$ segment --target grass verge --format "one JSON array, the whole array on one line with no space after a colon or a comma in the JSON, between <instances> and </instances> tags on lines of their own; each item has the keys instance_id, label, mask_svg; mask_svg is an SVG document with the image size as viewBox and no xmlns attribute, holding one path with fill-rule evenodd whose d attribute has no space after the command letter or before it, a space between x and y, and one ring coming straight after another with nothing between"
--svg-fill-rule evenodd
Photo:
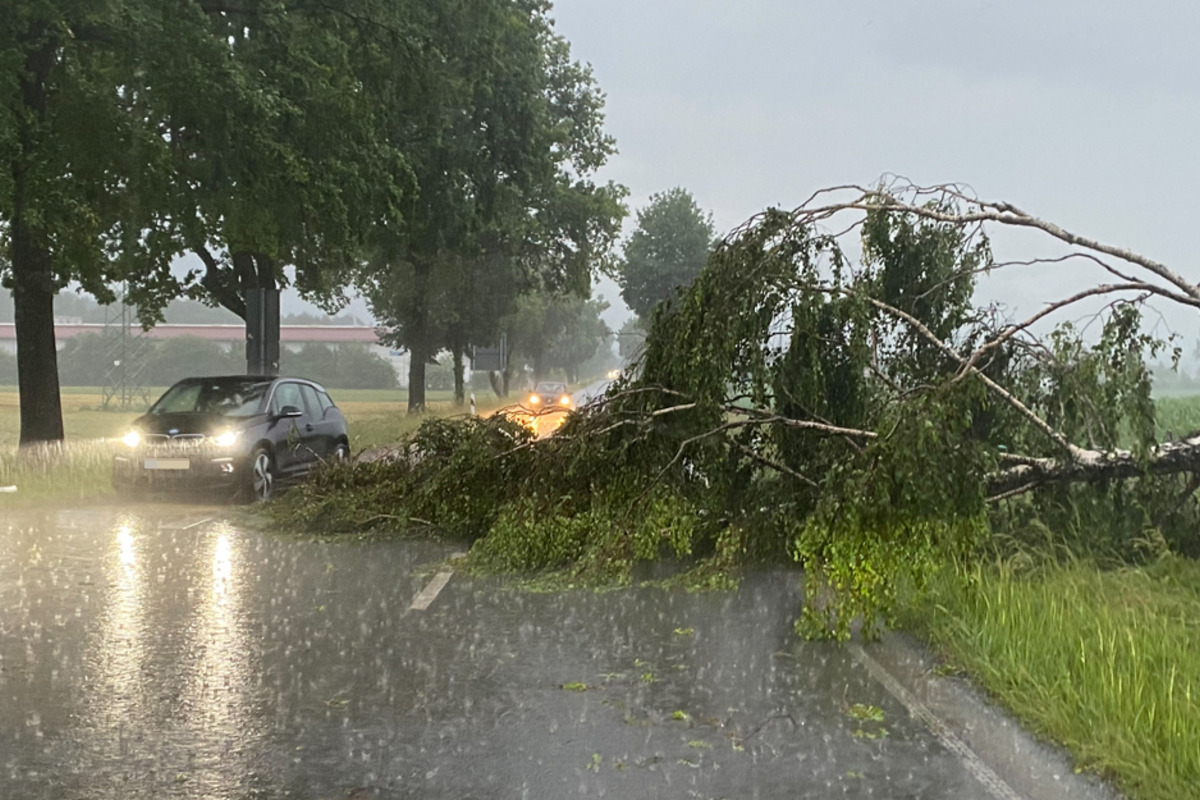
<instances>
[{"instance_id":1,"label":"grass verge","mask_svg":"<svg viewBox=\"0 0 1200 800\"><path fill-rule=\"evenodd\" d=\"M18 451L19 431L18 394L0 387L0 489L16 486L16 492L0 492L0 509L23 507L59 498L68 499L94 498L111 495L111 458L121 436L128 431L131 423L142 411L101 410L102 395L99 389L83 387L65 387L61 394L65 441L59 445ZM427 416L407 414L407 393L397 390L334 390L334 397L347 417L352 450L356 454L375 447L393 444L418 427ZM453 405L452 392L429 392L429 416L444 416L464 413L467 409ZM490 414L502 402L488 396L478 408L480 414ZM153 389L151 396L156 398L162 391Z\"/></svg>"},{"instance_id":2,"label":"grass verge","mask_svg":"<svg viewBox=\"0 0 1200 800\"><path fill-rule=\"evenodd\" d=\"M1194 795L1200 783L1200 562L1169 557L1146 568L1102 570L1087 562L1054 565L1021 573L1004 564L946 569L932 581L928 595L904 612L901 623L923 636L955 665L961 667L1036 732L1068 747L1081 770L1094 771L1113 780L1135 800L1173 800Z\"/></svg>"},{"instance_id":3,"label":"grass verge","mask_svg":"<svg viewBox=\"0 0 1200 800\"><path fill-rule=\"evenodd\" d=\"M7 490L0 493L0 509L22 507L52 499L74 499L98 497L112 493L111 483L112 455L116 442L99 440L86 440L17 450L16 446L0 449L0 488Z\"/></svg>"}]
</instances>

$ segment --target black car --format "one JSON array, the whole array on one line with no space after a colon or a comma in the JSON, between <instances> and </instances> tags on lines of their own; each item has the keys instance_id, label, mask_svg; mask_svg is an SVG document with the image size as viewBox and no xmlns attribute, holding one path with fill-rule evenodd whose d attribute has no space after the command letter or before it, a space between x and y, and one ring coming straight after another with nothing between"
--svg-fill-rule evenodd
<instances>
[{"instance_id":1,"label":"black car","mask_svg":"<svg viewBox=\"0 0 1200 800\"><path fill-rule=\"evenodd\" d=\"M113 485L121 494L143 491L231 491L248 500L269 499L279 483L302 478L317 462L349 458L346 419L321 385L303 379L265 376L225 376L184 379L171 387L133 425L113 463Z\"/></svg>"}]
</instances>

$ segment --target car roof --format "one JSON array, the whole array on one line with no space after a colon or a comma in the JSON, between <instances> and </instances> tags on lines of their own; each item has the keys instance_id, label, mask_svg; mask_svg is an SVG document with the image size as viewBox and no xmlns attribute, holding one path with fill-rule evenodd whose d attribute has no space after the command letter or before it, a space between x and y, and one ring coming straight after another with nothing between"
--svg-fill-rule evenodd
<instances>
[{"instance_id":1,"label":"car roof","mask_svg":"<svg viewBox=\"0 0 1200 800\"><path fill-rule=\"evenodd\" d=\"M267 375L253 375L245 374L241 375L193 376L178 380L174 385L214 382L254 381L261 382L268 382L275 384L286 381L307 384L329 397L329 391L321 384L310 379L295 376ZM274 390L274 384L271 389L272 394Z\"/></svg>"},{"instance_id":2,"label":"car roof","mask_svg":"<svg viewBox=\"0 0 1200 800\"><path fill-rule=\"evenodd\" d=\"M250 381L269 382L292 381L310 384L324 392L324 387L317 382L310 379L296 376L274 375L245 375L194 376L181 379L177 383L207 382L214 381L220 382L225 381Z\"/></svg>"}]
</instances>

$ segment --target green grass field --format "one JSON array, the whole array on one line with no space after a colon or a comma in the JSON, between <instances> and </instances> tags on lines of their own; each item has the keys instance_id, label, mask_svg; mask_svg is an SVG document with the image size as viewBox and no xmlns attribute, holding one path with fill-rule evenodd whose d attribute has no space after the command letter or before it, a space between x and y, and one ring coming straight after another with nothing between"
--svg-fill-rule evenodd
<instances>
[{"instance_id":1,"label":"green grass field","mask_svg":"<svg viewBox=\"0 0 1200 800\"><path fill-rule=\"evenodd\" d=\"M64 387L61 394L65 440L61 446L21 452L17 448L20 433L18 397L15 387L0 387L0 487L17 486L16 493L0 492L0 509L43 502L51 498L74 498L97 497L111 494L110 479L111 457L119 439L144 409L128 411L102 410L102 393L98 388ZM407 392L400 390L331 390L331 395L347 417L352 449L355 453L396 442L419 425L423 417L407 414ZM452 391L431 391L426 394L429 413L439 415L465 413L467 409L454 407ZM486 415L501 404L490 396L480 404L477 411ZM157 398L165 389L150 389L150 399Z\"/></svg>"},{"instance_id":2,"label":"green grass field","mask_svg":"<svg viewBox=\"0 0 1200 800\"><path fill-rule=\"evenodd\" d=\"M1067 563L1019 573L1003 564L944 570L932 583L929 594L904 614L903 624L929 641L1035 731L1068 747L1080 767L1113 779L1133 800L1170 800L1194 796L1200 784L1200 562L1170 556L1147 567L1104 571L1087 562Z\"/></svg>"},{"instance_id":3,"label":"green grass field","mask_svg":"<svg viewBox=\"0 0 1200 800\"><path fill-rule=\"evenodd\" d=\"M1158 429L1161 437L1169 437L1173 439L1179 439L1200 430L1200 396L1188 397L1164 397L1156 400Z\"/></svg>"},{"instance_id":4,"label":"green grass field","mask_svg":"<svg viewBox=\"0 0 1200 800\"><path fill-rule=\"evenodd\" d=\"M408 396L405 390L331 390L331 395L346 415L352 430L359 425L365 426L359 435L363 447L387 443L394 430L401 433L410 428L410 424L387 425L387 421L398 417L408 420L407 409ZM102 392L96 387L64 387L61 392L65 436L68 443L90 440L118 438L128 430L129 423L145 409L127 411L102 409ZM19 440L19 419L18 396L15 387L0 387L0 449L15 447ZM429 391L427 395L427 405L432 414L447 414L459 412L453 405L453 393L448 391ZM165 388L152 388L149 393L151 400L161 395ZM495 406L494 402L490 405L481 402L481 408L487 409Z\"/></svg>"}]
</instances>

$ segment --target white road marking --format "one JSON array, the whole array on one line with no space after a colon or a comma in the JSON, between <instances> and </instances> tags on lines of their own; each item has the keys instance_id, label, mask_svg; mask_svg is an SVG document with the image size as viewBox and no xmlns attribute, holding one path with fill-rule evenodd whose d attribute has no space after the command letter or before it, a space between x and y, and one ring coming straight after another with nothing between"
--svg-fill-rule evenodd
<instances>
[{"instance_id":1,"label":"white road marking","mask_svg":"<svg viewBox=\"0 0 1200 800\"><path fill-rule=\"evenodd\" d=\"M185 531L191 529L212 521L213 517L208 517L198 521L182 527L178 530Z\"/></svg>"},{"instance_id":2,"label":"white road marking","mask_svg":"<svg viewBox=\"0 0 1200 800\"><path fill-rule=\"evenodd\" d=\"M1024 800L959 737L923 704L906 689L880 664L863 650L858 643L850 643L849 649L857 661L898 700L905 706L912 715L923 722L931 731L942 745L957 755L971 774L998 800Z\"/></svg>"},{"instance_id":3,"label":"white road marking","mask_svg":"<svg viewBox=\"0 0 1200 800\"><path fill-rule=\"evenodd\" d=\"M415 610L422 611L428 608L448 583L453 574L453 569L445 568L437 573L431 580L414 598L408 610ZM455 553L450 556L453 561L466 556L462 553Z\"/></svg>"}]
</instances>

